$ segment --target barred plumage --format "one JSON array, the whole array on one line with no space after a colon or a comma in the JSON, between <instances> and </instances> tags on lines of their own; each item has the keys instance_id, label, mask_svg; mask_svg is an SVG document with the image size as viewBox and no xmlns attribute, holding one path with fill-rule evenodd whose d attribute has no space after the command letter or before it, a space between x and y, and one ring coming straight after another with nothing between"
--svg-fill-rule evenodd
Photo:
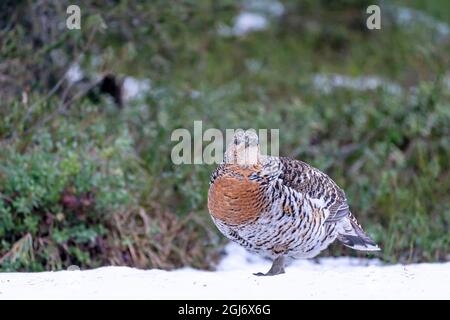
<instances>
[{"instance_id":1,"label":"barred plumage","mask_svg":"<svg viewBox=\"0 0 450 320\"><path fill-rule=\"evenodd\" d=\"M326 174L301 161L282 157L269 157L260 155L258 138L253 131L238 131L225 153L224 162L212 173L208 198L208 207L213 220L217 227L227 238L238 243L250 251L275 259L272 267L266 275L284 273L284 258L310 258L316 256L337 238L345 245L358 250L374 251L379 250L378 246L366 235L350 211L344 191Z\"/></svg>"}]
</instances>

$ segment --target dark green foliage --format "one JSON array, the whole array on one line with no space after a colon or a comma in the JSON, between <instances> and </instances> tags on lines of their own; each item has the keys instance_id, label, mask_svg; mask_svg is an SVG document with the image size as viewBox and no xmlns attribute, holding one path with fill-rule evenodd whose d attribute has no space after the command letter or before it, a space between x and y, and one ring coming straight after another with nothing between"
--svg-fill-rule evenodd
<instances>
[{"instance_id":1,"label":"dark green foliage","mask_svg":"<svg viewBox=\"0 0 450 320\"><path fill-rule=\"evenodd\" d=\"M20 153L13 147L4 147L1 152L1 178L2 185L0 205L0 251L4 253L12 249L12 246L24 236L36 239L35 248L28 246L14 251L12 255L2 261L7 269L25 268L40 269L44 267L58 269L69 263L83 265L99 265L105 262L100 242L106 235L110 215L127 207L133 206L136 202L128 184L134 181L129 169L133 153L130 139L125 132L117 137L107 145L96 145L97 141L93 143L96 130L101 130L101 124L95 123L87 131L80 131L67 121L61 119L60 127L51 133L46 130L36 133L26 153ZM20 259L25 250L31 250L33 259Z\"/></svg>"},{"instance_id":2,"label":"dark green foliage","mask_svg":"<svg viewBox=\"0 0 450 320\"><path fill-rule=\"evenodd\" d=\"M386 17L379 32L364 29L366 1L283 1L286 11L281 19L272 18L270 28L240 37L218 35L218 28L233 24L233 18L243 6L239 1L178 1L171 6L165 1L87 1L82 5L83 31L69 31L60 26L67 2L41 1L47 8L45 19L40 19L44 8L29 1L5 3L11 21L0 21L0 223L0 269L5 270L57 270L75 264L85 268L112 264L167 268L185 265L206 268L213 266L223 240L209 221L206 205L209 177L214 165L174 165L170 158L172 148L171 133L176 128L188 128L192 133L194 120L202 120L204 128L280 128L280 153L306 161L326 172L345 189L354 214L383 249L380 258L388 262L406 262L448 260L450 243L450 92L448 80L450 41L436 37L430 26L402 27ZM91 85L95 74L111 74L120 79L127 75L151 79L151 87L139 100L125 103L120 109L109 96L101 94ZM395 89L360 90L340 88L327 92L314 85L314 76L337 74L351 77L378 76L398 85ZM73 61L81 63L86 79L76 84L58 82ZM442 19L449 16L420 1L414 1L412 5ZM358 254L336 245L327 254Z\"/></svg>"}]
</instances>

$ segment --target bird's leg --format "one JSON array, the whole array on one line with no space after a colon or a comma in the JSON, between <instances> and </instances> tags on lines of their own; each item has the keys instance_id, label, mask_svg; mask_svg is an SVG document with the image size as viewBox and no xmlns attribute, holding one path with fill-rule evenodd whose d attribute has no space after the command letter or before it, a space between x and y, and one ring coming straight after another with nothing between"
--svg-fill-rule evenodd
<instances>
[{"instance_id":1,"label":"bird's leg","mask_svg":"<svg viewBox=\"0 0 450 320\"><path fill-rule=\"evenodd\" d=\"M259 276L272 276L280 274L285 273L284 267L285 261L284 257L285 256L281 255L274 260L272 265L270 269L267 273L257 272L259 273L254 273L254 275Z\"/></svg>"}]
</instances>

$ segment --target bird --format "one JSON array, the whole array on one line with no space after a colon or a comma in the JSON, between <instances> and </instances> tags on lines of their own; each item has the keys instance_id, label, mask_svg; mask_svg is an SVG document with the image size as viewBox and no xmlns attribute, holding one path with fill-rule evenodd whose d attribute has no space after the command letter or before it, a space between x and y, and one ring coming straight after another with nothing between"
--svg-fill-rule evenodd
<instances>
[{"instance_id":1,"label":"bird","mask_svg":"<svg viewBox=\"0 0 450 320\"><path fill-rule=\"evenodd\" d=\"M255 130L237 130L226 149L222 161L211 175L208 193L208 210L215 225L226 238L237 243L249 251L273 260L272 265L267 273L258 272L253 274L260 276L272 276L285 273L285 265L288 260L313 258L337 239L344 245L356 250L369 251L380 251L379 246L367 235L350 210L345 193L329 176L318 169L302 161L286 157L276 157L261 154L258 136Z\"/></svg>"}]
</instances>

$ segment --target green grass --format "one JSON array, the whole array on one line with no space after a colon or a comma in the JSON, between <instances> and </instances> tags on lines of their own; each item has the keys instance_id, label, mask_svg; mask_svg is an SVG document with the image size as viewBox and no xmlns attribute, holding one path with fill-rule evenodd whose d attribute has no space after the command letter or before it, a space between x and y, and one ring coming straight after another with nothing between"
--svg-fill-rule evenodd
<instances>
[{"instance_id":1,"label":"green grass","mask_svg":"<svg viewBox=\"0 0 450 320\"><path fill-rule=\"evenodd\" d=\"M298 10L297 2L283 1L290 10L290 18L273 24L269 29L242 37L219 37L216 31L219 23L230 24L239 7L234 2L213 3L207 0L198 2L183 1L172 7L159 0L152 4L127 2L99 8L88 5L84 8L86 15L101 14L108 26L107 32L98 32L94 18L82 33L57 33L52 42L34 49L27 40L25 27L16 25L11 32L3 32L7 40L0 47L0 55L8 70L16 70L15 83L2 87L4 98L0 112L0 261L2 270L27 270L60 269L75 264L85 267L114 264L167 268L188 265L211 269L225 240L210 222L206 206L209 177L214 165L174 165L170 159L171 149L177 143L169 141L172 130L182 127L193 131L193 120L203 120L203 128L280 128L280 153L306 161L326 172L345 189L353 212L383 249L379 257L388 262L408 262L449 260L450 182L449 176L450 150L450 93L443 80L449 67L449 42L437 41L424 26L406 29L389 23L382 30L369 32L351 26L365 16L360 3L345 1L337 6L324 2ZM104 72L152 79L152 88L143 99L118 108L109 98L83 96L61 110L64 89L47 99L46 95L64 70L45 60L53 50L62 52L70 62L83 50L82 65L89 74ZM404 89L398 96L383 90L361 91L341 89L325 94L312 85L313 75L333 73L353 76L376 75L400 85ZM334 244L324 255L359 254ZM420 7L418 0L416 8L443 19L436 6ZM29 69L49 82L39 82L29 76ZM37 58L29 58L36 49L49 51ZM24 70L11 67L18 62L28 68ZM100 65L92 66L93 57L100 58ZM79 88L73 87L68 92L75 95ZM307 19L313 24L296 23Z\"/></svg>"}]
</instances>

